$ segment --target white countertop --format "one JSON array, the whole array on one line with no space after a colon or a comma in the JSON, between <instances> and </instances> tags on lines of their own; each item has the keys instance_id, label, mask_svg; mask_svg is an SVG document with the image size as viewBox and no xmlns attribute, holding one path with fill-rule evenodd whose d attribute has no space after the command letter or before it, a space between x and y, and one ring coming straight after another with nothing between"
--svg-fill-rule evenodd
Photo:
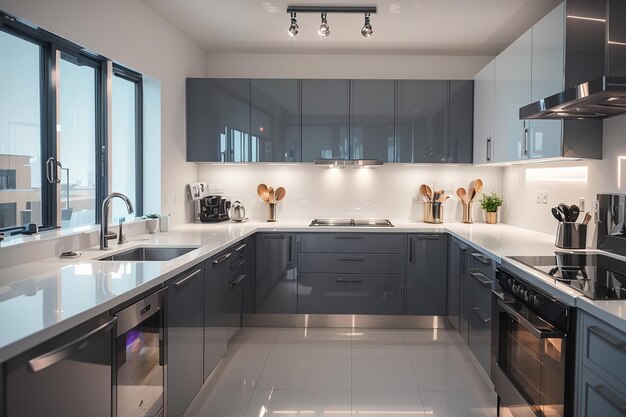
<instances>
[{"instance_id":1,"label":"white countertop","mask_svg":"<svg viewBox=\"0 0 626 417\"><path fill-rule=\"evenodd\" d=\"M486 254L510 266L536 285L569 303L585 309L626 332L626 301L593 301L531 269L505 258L509 256L534 255L550 255L556 250L553 236L502 224L490 225L479 223L470 225L455 223L435 225L412 221L392 220L395 228L349 227L309 227L310 220L282 220L275 223L260 221L249 221L244 223L190 224L174 227L169 232L136 237L126 244L104 253L96 247L83 251L81 258L70 260L51 258L0 270L0 363L46 340L157 286L202 261L229 247L237 241L258 231L309 232L335 232L358 231L377 233L396 233L447 232ZM126 261L100 262L94 258L143 245L186 246L197 246L197 249L168 262L130 262Z\"/></svg>"}]
</instances>

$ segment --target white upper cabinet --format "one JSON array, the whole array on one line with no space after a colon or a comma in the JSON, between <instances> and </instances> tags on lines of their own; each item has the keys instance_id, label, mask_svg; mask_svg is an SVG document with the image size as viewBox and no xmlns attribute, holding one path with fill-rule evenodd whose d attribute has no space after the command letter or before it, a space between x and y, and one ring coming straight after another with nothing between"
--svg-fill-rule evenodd
<instances>
[{"instance_id":1,"label":"white upper cabinet","mask_svg":"<svg viewBox=\"0 0 626 417\"><path fill-rule=\"evenodd\" d=\"M495 60L491 60L474 78L474 127L473 160L475 164L480 164L492 162L493 156L494 130L494 111L495 89Z\"/></svg>"},{"instance_id":2,"label":"white upper cabinet","mask_svg":"<svg viewBox=\"0 0 626 417\"><path fill-rule=\"evenodd\" d=\"M532 54L531 99L528 104L560 92L564 90L565 58L565 1L547 15L532 28ZM563 154L561 149L563 124L562 120L532 120L527 122L529 129L529 158L539 158L558 157Z\"/></svg>"},{"instance_id":3,"label":"white upper cabinet","mask_svg":"<svg viewBox=\"0 0 626 417\"><path fill-rule=\"evenodd\" d=\"M493 162L505 162L526 159L529 152L527 122L519 119L519 108L531 102L531 81L532 31L530 29L495 58L495 96L494 133L495 137L493 153Z\"/></svg>"}]
</instances>

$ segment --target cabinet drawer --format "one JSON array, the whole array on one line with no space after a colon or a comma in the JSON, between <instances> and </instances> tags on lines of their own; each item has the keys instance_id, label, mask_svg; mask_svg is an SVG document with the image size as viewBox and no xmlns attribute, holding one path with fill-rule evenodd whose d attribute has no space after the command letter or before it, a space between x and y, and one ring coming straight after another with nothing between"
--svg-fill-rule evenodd
<instances>
[{"instance_id":1,"label":"cabinet drawer","mask_svg":"<svg viewBox=\"0 0 626 417\"><path fill-rule=\"evenodd\" d=\"M330 273L334 274L343 273L370 273L401 274L404 270L404 259L403 255L395 254L346 254L324 253L301 253L299 268L302 273Z\"/></svg>"},{"instance_id":2,"label":"cabinet drawer","mask_svg":"<svg viewBox=\"0 0 626 417\"><path fill-rule=\"evenodd\" d=\"M488 277L493 281L495 280L495 261L488 256L476 251L470 251L470 261L469 266L470 270L477 270L481 272Z\"/></svg>"},{"instance_id":3,"label":"cabinet drawer","mask_svg":"<svg viewBox=\"0 0 626 417\"><path fill-rule=\"evenodd\" d=\"M492 282L486 275L479 271L472 268L469 272L470 288L471 308L478 307L488 314L491 315L491 311L492 295L491 297Z\"/></svg>"},{"instance_id":4,"label":"cabinet drawer","mask_svg":"<svg viewBox=\"0 0 626 417\"><path fill-rule=\"evenodd\" d=\"M615 388L602 379L588 368L584 366L582 368L581 383L582 389L578 417L622 417L626 416L626 396Z\"/></svg>"},{"instance_id":5,"label":"cabinet drawer","mask_svg":"<svg viewBox=\"0 0 626 417\"><path fill-rule=\"evenodd\" d=\"M336 253L395 253L400 254L404 253L404 234L364 233L310 233L301 235L301 252Z\"/></svg>"},{"instance_id":6,"label":"cabinet drawer","mask_svg":"<svg viewBox=\"0 0 626 417\"><path fill-rule=\"evenodd\" d=\"M404 308L403 275L397 274L300 274L298 289L298 313L321 314L351 314L402 315Z\"/></svg>"},{"instance_id":7,"label":"cabinet drawer","mask_svg":"<svg viewBox=\"0 0 626 417\"><path fill-rule=\"evenodd\" d=\"M605 373L616 379L622 384L626 384L626 334L599 320L594 317L585 314L584 318L583 343L583 363L601 375Z\"/></svg>"}]
</instances>

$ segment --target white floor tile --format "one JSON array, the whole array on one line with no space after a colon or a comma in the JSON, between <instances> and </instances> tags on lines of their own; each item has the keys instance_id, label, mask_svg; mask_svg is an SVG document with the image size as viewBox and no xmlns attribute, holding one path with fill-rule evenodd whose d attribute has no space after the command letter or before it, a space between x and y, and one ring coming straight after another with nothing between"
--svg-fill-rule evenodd
<instances>
[{"instance_id":1,"label":"white floor tile","mask_svg":"<svg viewBox=\"0 0 626 417\"><path fill-rule=\"evenodd\" d=\"M411 390L418 391L418 386L411 365L410 359L375 358L372 357L363 359L352 358L352 390Z\"/></svg>"},{"instance_id":2,"label":"white floor tile","mask_svg":"<svg viewBox=\"0 0 626 417\"><path fill-rule=\"evenodd\" d=\"M349 361L351 353L351 341L335 340L311 339L300 339L288 340L276 340L270 352L270 358L286 357L307 358L341 357Z\"/></svg>"},{"instance_id":3,"label":"white floor tile","mask_svg":"<svg viewBox=\"0 0 626 417\"><path fill-rule=\"evenodd\" d=\"M273 389L336 390L350 390L350 358L327 357L323 358L307 358L269 357L266 363L259 381L258 388L265 389Z\"/></svg>"},{"instance_id":4,"label":"white floor tile","mask_svg":"<svg viewBox=\"0 0 626 417\"><path fill-rule=\"evenodd\" d=\"M198 410L193 412L193 417L244 417L249 402L253 394L253 390L227 390L215 389L209 393L205 401L198 405ZM188 415L191 414L192 410L189 411Z\"/></svg>"},{"instance_id":5,"label":"white floor tile","mask_svg":"<svg viewBox=\"0 0 626 417\"><path fill-rule=\"evenodd\" d=\"M452 330L434 329L430 330L423 329L425 330L411 330L403 331L403 338L407 345L420 344L433 344L437 345L442 344L451 344L462 343L462 340L459 334L456 330Z\"/></svg>"},{"instance_id":6,"label":"white floor tile","mask_svg":"<svg viewBox=\"0 0 626 417\"><path fill-rule=\"evenodd\" d=\"M352 340L354 341L371 340L394 341L403 341L403 332L400 330L362 329L355 329L353 333Z\"/></svg>"},{"instance_id":7,"label":"white floor tile","mask_svg":"<svg viewBox=\"0 0 626 417\"><path fill-rule=\"evenodd\" d=\"M278 334L282 329L274 328L245 328L240 331L237 337L236 342L242 342L252 340L260 340L269 341L273 342L276 338Z\"/></svg>"},{"instance_id":8,"label":"white floor tile","mask_svg":"<svg viewBox=\"0 0 626 417\"><path fill-rule=\"evenodd\" d=\"M349 417L351 412L351 391L309 390L256 390L251 400L245 416L248 417L271 416L277 415L282 417L321 416L326 416Z\"/></svg>"},{"instance_id":9,"label":"white floor tile","mask_svg":"<svg viewBox=\"0 0 626 417\"><path fill-rule=\"evenodd\" d=\"M223 369L217 376L218 378L215 383L217 388L239 388L254 389L258 383L260 375L266 360L265 356L237 356L227 360L223 365Z\"/></svg>"},{"instance_id":10,"label":"white floor tile","mask_svg":"<svg viewBox=\"0 0 626 417\"><path fill-rule=\"evenodd\" d=\"M377 358L381 359L384 358L409 359L409 355L404 342L392 340L393 341L373 340L362 340L352 342L352 357L358 359Z\"/></svg>"},{"instance_id":11,"label":"white floor tile","mask_svg":"<svg viewBox=\"0 0 626 417\"><path fill-rule=\"evenodd\" d=\"M436 417L496 417L496 395L492 392L421 392L424 408L427 414Z\"/></svg>"},{"instance_id":12,"label":"white floor tile","mask_svg":"<svg viewBox=\"0 0 626 417\"><path fill-rule=\"evenodd\" d=\"M409 417L424 417L424 410L419 392L403 391L354 391L352 394L352 412L353 416L383 417L396 417L399 415Z\"/></svg>"},{"instance_id":13,"label":"white floor tile","mask_svg":"<svg viewBox=\"0 0 626 417\"><path fill-rule=\"evenodd\" d=\"M288 340L324 340L328 341L333 340L339 340L350 341L352 336L352 329L346 328L291 328L287 329L282 329L278 334L276 339L277 341Z\"/></svg>"}]
</instances>

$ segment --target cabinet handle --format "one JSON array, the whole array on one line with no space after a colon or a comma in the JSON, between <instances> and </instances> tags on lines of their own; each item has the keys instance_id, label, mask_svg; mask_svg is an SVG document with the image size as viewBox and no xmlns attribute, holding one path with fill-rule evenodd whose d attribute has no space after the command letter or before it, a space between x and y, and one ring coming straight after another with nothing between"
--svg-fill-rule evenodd
<instances>
[{"instance_id":1,"label":"cabinet handle","mask_svg":"<svg viewBox=\"0 0 626 417\"><path fill-rule=\"evenodd\" d=\"M626 347L626 341L618 339L597 327L598 326L589 326L588 329L591 332L595 334L616 348L621 349Z\"/></svg>"},{"instance_id":2,"label":"cabinet handle","mask_svg":"<svg viewBox=\"0 0 626 417\"><path fill-rule=\"evenodd\" d=\"M244 244L243 244L233 250L236 252L239 252L243 250L246 246L245 242Z\"/></svg>"},{"instance_id":3,"label":"cabinet handle","mask_svg":"<svg viewBox=\"0 0 626 417\"><path fill-rule=\"evenodd\" d=\"M409 261L412 265L413 261L413 238L411 235L409 238Z\"/></svg>"},{"instance_id":4,"label":"cabinet handle","mask_svg":"<svg viewBox=\"0 0 626 417\"><path fill-rule=\"evenodd\" d=\"M118 318L114 317L93 330L66 344L49 352L32 359L28 362L30 370L35 373L43 370L81 351L90 345L95 337L110 330L115 324Z\"/></svg>"},{"instance_id":5,"label":"cabinet handle","mask_svg":"<svg viewBox=\"0 0 626 417\"><path fill-rule=\"evenodd\" d=\"M236 270L242 267L245 263L245 259L241 259L237 264L231 264L231 269Z\"/></svg>"},{"instance_id":6,"label":"cabinet handle","mask_svg":"<svg viewBox=\"0 0 626 417\"><path fill-rule=\"evenodd\" d=\"M289 264L291 264L293 260L293 239L293 235L289 235L288 242L288 260Z\"/></svg>"},{"instance_id":7,"label":"cabinet handle","mask_svg":"<svg viewBox=\"0 0 626 417\"><path fill-rule=\"evenodd\" d=\"M487 137L486 144L486 161L490 162L491 161L492 145L492 139L491 137Z\"/></svg>"},{"instance_id":8,"label":"cabinet handle","mask_svg":"<svg viewBox=\"0 0 626 417\"><path fill-rule=\"evenodd\" d=\"M492 261L491 258L479 253L473 253L470 255L484 265L487 266L491 265Z\"/></svg>"},{"instance_id":9,"label":"cabinet handle","mask_svg":"<svg viewBox=\"0 0 626 417\"><path fill-rule=\"evenodd\" d=\"M334 236L336 237L334 238L341 239L362 239L363 237L362 235L358 234L339 234Z\"/></svg>"},{"instance_id":10,"label":"cabinet handle","mask_svg":"<svg viewBox=\"0 0 626 417\"><path fill-rule=\"evenodd\" d=\"M524 120L523 127L523 132L522 130L523 135L524 151L524 155L527 156L528 154L528 129L525 124L525 122Z\"/></svg>"},{"instance_id":11,"label":"cabinet handle","mask_svg":"<svg viewBox=\"0 0 626 417\"><path fill-rule=\"evenodd\" d=\"M355 261L362 262L364 261L364 257L360 256L342 256L340 257L336 257L336 260L339 261Z\"/></svg>"},{"instance_id":12,"label":"cabinet handle","mask_svg":"<svg viewBox=\"0 0 626 417\"><path fill-rule=\"evenodd\" d=\"M474 313L478 316L480 320L486 323L490 321L492 319L479 307L473 307L472 309Z\"/></svg>"},{"instance_id":13,"label":"cabinet handle","mask_svg":"<svg viewBox=\"0 0 626 417\"><path fill-rule=\"evenodd\" d=\"M478 281L481 285L486 286L490 286L491 284L491 279L479 271L474 270L470 270L470 276L471 276Z\"/></svg>"},{"instance_id":14,"label":"cabinet handle","mask_svg":"<svg viewBox=\"0 0 626 417\"><path fill-rule=\"evenodd\" d=\"M338 283L361 283L364 282L360 279L353 279L337 278L336 281Z\"/></svg>"},{"instance_id":15,"label":"cabinet handle","mask_svg":"<svg viewBox=\"0 0 626 417\"><path fill-rule=\"evenodd\" d=\"M460 247L461 255L461 272L464 273L466 272L467 265L466 264L466 259L467 247Z\"/></svg>"},{"instance_id":16,"label":"cabinet handle","mask_svg":"<svg viewBox=\"0 0 626 417\"><path fill-rule=\"evenodd\" d=\"M418 235L418 239L421 240L438 240L440 239L440 235Z\"/></svg>"},{"instance_id":17,"label":"cabinet handle","mask_svg":"<svg viewBox=\"0 0 626 417\"><path fill-rule=\"evenodd\" d=\"M176 289L185 283L190 280L201 272L203 271L200 269L197 270L185 277L177 281L172 284Z\"/></svg>"},{"instance_id":18,"label":"cabinet handle","mask_svg":"<svg viewBox=\"0 0 626 417\"><path fill-rule=\"evenodd\" d=\"M603 384L593 386L593 389L602 397L623 413L626 412L626 402L611 390Z\"/></svg>"},{"instance_id":19,"label":"cabinet handle","mask_svg":"<svg viewBox=\"0 0 626 417\"><path fill-rule=\"evenodd\" d=\"M241 282L242 281L246 278L246 274L240 274L238 278L230 282L230 288L231 290L236 288Z\"/></svg>"},{"instance_id":20,"label":"cabinet handle","mask_svg":"<svg viewBox=\"0 0 626 417\"><path fill-rule=\"evenodd\" d=\"M287 237L283 234L267 234L262 236L265 239L278 239L283 240Z\"/></svg>"},{"instance_id":21,"label":"cabinet handle","mask_svg":"<svg viewBox=\"0 0 626 417\"><path fill-rule=\"evenodd\" d=\"M212 261L212 265L217 265L228 259L231 255L231 252L229 252Z\"/></svg>"}]
</instances>

